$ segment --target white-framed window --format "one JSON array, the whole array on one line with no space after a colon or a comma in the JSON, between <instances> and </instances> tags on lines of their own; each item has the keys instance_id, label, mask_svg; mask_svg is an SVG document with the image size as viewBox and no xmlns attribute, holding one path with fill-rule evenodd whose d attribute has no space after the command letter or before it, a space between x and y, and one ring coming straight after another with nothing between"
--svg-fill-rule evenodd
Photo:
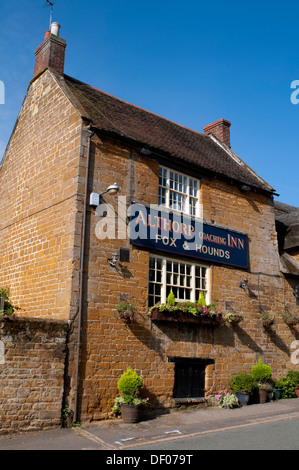
<instances>
[{"instance_id":1,"label":"white-framed window","mask_svg":"<svg viewBox=\"0 0 299 470\"><path fill-rule=\"evenodd\" d=\"M151 255L149 259L149 284L148 305L150 307L158 303L166 303L169 294L172 289L177 302L184 302L188 301L197 302L202 291L209 302L209 270L208 266L196 263L183 261L175 259Z\"/></svg>"},{"instance_id":2,"label":"white-framed window","mask_svg":"<svg viewBox=\"0 0 299 470\"><path fill-rule=\"evenodd\" d=\"M180 211L190 215L199 217L200 213L199 194L200 184L199 180L175 171L165 167L160 166L159 171L159 205L164 206L171 209Z\"/></svg>"}]
</instances>

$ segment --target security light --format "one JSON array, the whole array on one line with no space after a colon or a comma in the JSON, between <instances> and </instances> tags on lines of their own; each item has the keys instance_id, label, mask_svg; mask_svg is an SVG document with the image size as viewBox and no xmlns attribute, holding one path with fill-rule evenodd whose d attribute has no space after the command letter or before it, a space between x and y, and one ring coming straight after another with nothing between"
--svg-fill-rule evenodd
<instances>
[{"instance_id":1,"label":"security light","mask_svg":"<svg viewBox=\"0 0 299 470\"><path fill-rule=\"evenodd\" d=\"M109 186L107 190L103 193L101 195L109 192L112 196L113 195L118 193L120 188L118 187L117 183L113 183L115 184Z\"/></svg>"},{"instance_id":2,"label":"security light","mask_svg":"<svg viewBox=\"0 0 299 470\"><path fill-rule=\"evenodd\" d=\"M241 288L244 290L246 290L248 283L249 282L248 279L244 279L242 282L241 280L240 287Z\"/></svg>"},{"instance_id":3,"label":"security light","mask_svg":"<svg viewBox=\"0 0 299 470\"><path fill-rule=\"evenodd\" d=\"M119 256L117 252L116 251L113 255L112 261L111 259L110 261L110 265L113 267L115 267L118 260Z\"/></svg>"},{"instance_id":4,"label":"security light","mask_svg":"<svg viewBox=\"0 0 299 470\"><path fill-rule=\"evenodd\" d=\"M99 206L100 205L101 197L102 196L105 194L110 193L108 194L114 195L118 193L120 189L117 184L116 182L112 185L110 185L107 189L107 190L100 194L96 193L91 193L90 196L90 206L95 207Z\"/></svg>"}]
</instances>

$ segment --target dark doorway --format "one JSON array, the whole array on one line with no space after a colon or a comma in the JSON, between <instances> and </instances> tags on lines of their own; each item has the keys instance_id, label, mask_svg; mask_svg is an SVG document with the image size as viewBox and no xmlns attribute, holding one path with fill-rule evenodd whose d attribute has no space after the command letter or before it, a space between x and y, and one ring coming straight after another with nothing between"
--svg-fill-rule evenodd
<instances>
[{"instance_id":1,"label":"dark doorway","mask_svg":"<svg viewBox=\"0 0 299 470\"><path fill-rule=\"evenodd\" d=\"M205 398L205 384L206 366L214 363L214 360L208 359L200 359L178 358L170 358L169 361L175 363L175 382L173 394L173 398Z\"/></svg>"}]
</instances>

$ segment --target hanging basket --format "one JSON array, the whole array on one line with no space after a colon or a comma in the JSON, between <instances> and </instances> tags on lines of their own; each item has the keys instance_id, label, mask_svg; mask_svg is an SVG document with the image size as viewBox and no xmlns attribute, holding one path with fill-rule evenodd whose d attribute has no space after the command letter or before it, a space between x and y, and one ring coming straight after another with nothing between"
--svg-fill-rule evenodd
<instances>
[{"instance_id":1,"label":"hanging basket","mask_svg":"<svg viewBox=\"0 0 299 470\"><path fill-rule=\"evenodd\" d=\"M299 316L287 313L282 315L284 322L289 326L294 326L299 324Z\"/></svg>"}]
</instances>

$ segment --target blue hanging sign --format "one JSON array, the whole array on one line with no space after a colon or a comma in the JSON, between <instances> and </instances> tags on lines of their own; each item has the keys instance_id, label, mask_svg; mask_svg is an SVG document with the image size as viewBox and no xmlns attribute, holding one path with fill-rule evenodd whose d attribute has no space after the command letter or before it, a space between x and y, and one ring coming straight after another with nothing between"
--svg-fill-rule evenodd
<instances>
[{"instance_id":1,"label":"blue hanging sign","mask_svg":"<svg viewBox=\"0 0 299 470\"><path fill-rule=\"evenodd\" d=\"M156 250L184 256L199 260L227 265L245 269L249 269L249 258L248 239L246 235L234 231L203 223L197 219L192 219L186 215L174 212L168 212L155 205L148 207L141 204L132 204L130 208L130 244L146 248L152 250Z\"/></svg>"}]
</instances>

